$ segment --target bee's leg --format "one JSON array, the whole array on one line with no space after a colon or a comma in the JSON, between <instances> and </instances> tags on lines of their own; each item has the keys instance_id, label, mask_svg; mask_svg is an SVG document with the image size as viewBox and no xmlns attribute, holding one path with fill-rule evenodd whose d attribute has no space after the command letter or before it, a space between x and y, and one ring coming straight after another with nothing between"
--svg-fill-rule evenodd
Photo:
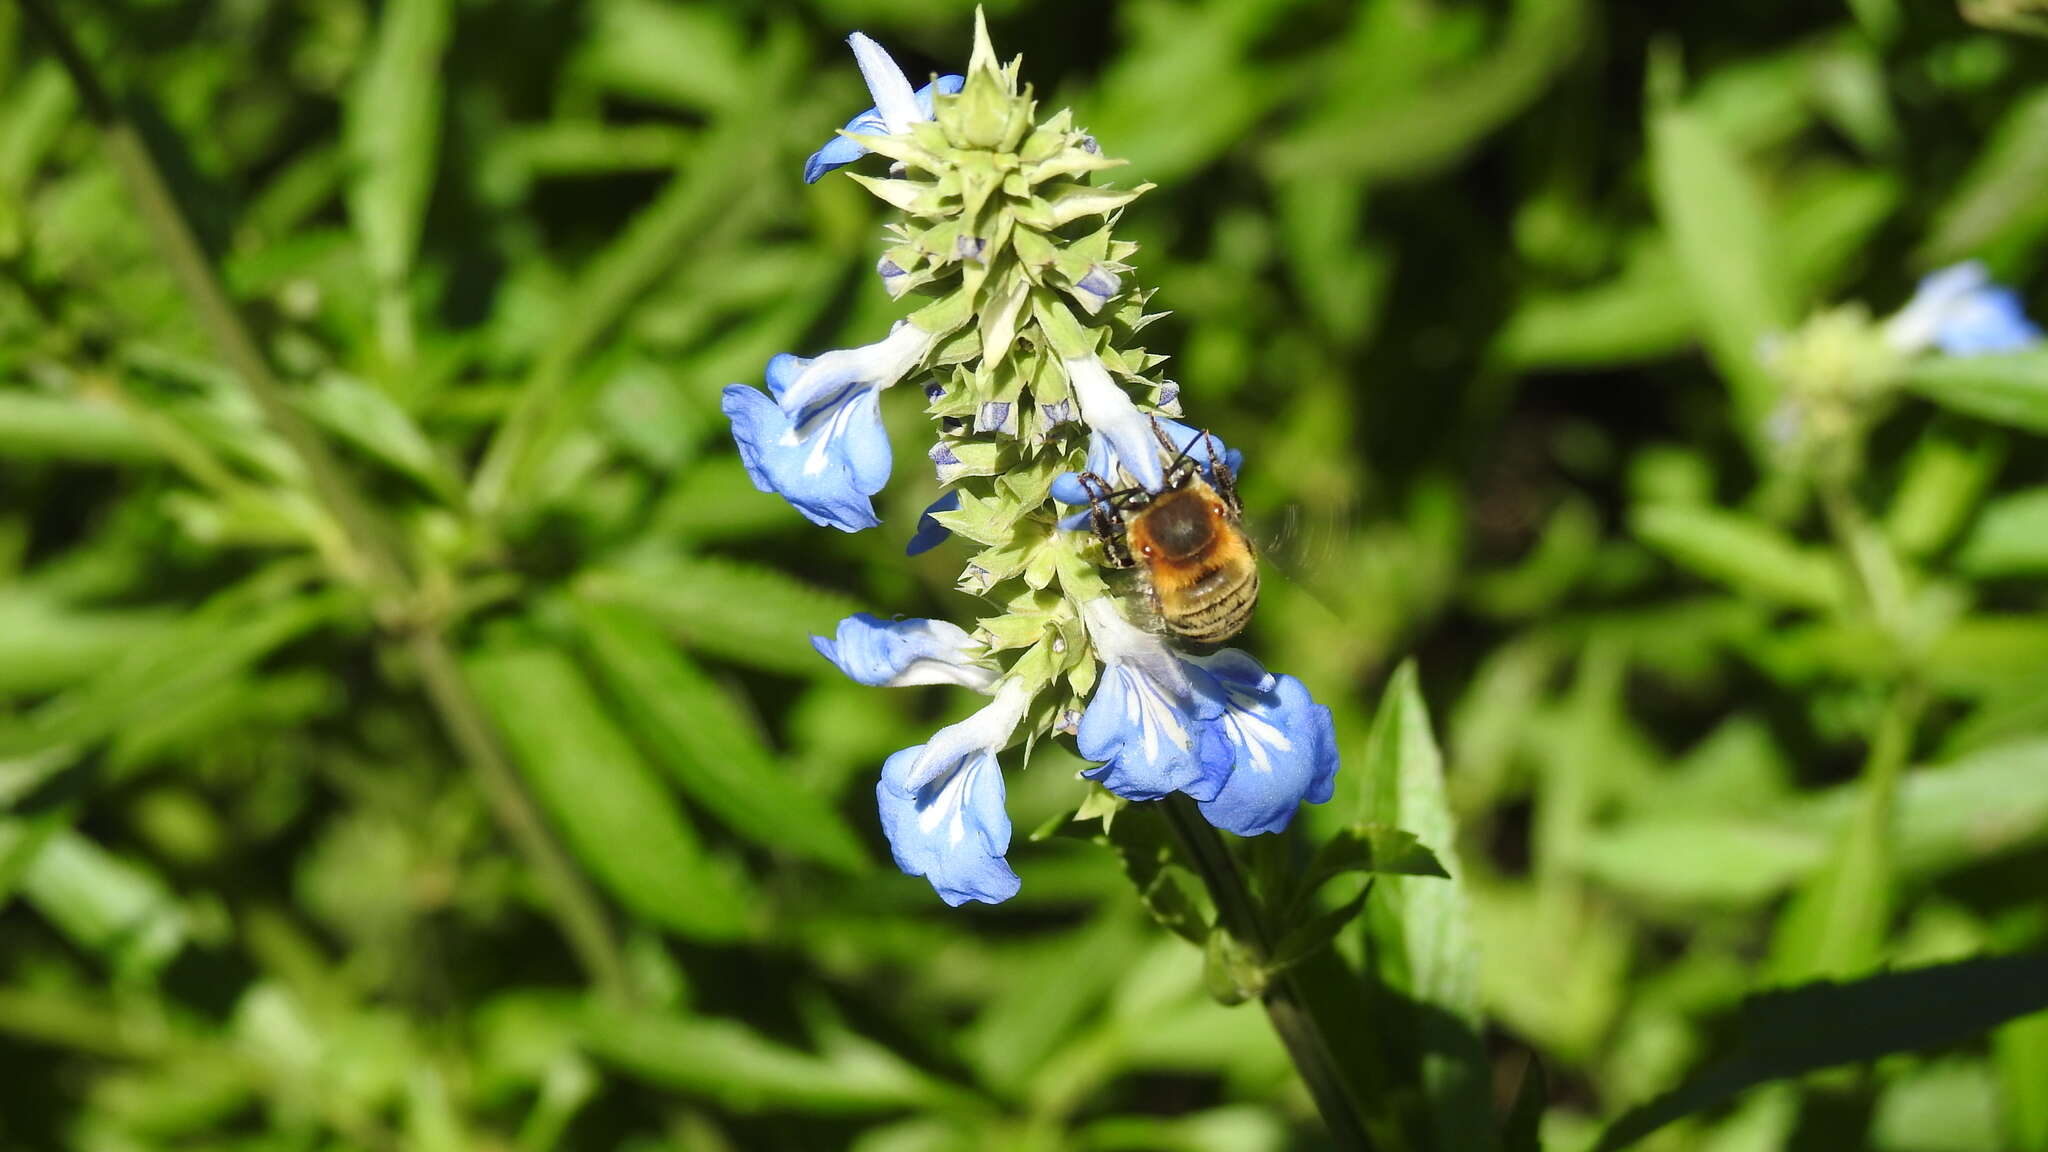
<instances>
[{"instance_id":1,"label":"bee's leg","mask_svg":"<svg viewBox=\"0 0 2048 1152\"><path fill-rule=\"evenodd\" d=\"M1172 443L1170 438L1165 432L1157 416L1153 416L1148 419L1150 427L1155 437L1170 458L1176 458L1184 453Z\"/></svg>"},{"instance_id":2,"label":"bee's leg","mask_svg":"<svg viewBox=\"0 0 2048 1152\"><path fill-rule=\"evenodd\" d=\"M1081 472L1078 477L1090 501L1091 526L1096 537L1103 545L1106 560L1112 568L1129 568L1134 564L1125 537L1125 524L1111 497L1109 486L1099 477L1090 472Z\"/></svg>"},{"instance_id":3,"label":"bee's leg","mask_svg":"<svg viewBox=\"0 0 2048 1152\"><path fill-rule=\"evenodd\" d=\"M1176 448L1164 430L1158 418L1154 416L1150 420L1151 430L1168 457L1165 473L1164 487L1168 490L1176 490L1184 486L1188 478L1198 471L1199 466L1192 457L1193 440L1185 448Z\"/></svg>"},{"instance_id":4,"label":"bee's leg","mask_svg":"<svg viewBox=\"0 0 2048 1152\"><path fill-rule=\"evenodd\" d=\"M1233 515L1241 515L1242 507L1235 485L1235 478L1213 435L1206 430L1201 434L1209 461L1212 484Z\"/></svg>"}]
</instances>

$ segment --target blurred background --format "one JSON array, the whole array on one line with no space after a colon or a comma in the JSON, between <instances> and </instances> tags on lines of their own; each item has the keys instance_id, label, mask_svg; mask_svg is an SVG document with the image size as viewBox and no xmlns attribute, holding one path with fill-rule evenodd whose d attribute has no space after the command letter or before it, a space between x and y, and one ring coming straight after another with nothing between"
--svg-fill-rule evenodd
<instances>
[{"instance_id":1,"label":"blurred background","mask_svg":"<svg viewBox=\"0 0 2048 1152\"><path fill-rule=\"evenodd\" d=\"M880 530L841 536L751 489L716 405L723 384L759 381L768 357L872 342L900 312L873 278L884 209L845 178L801 184L802 159L868 101L842 37L865 30L919 77L965 64L973 9L953 1L105 0L53 6L133 119L106 131L14 3L0 11L0 1147L28 1149L1276 1149L1324 1147L1321 1125L1262 1013L1210 1000L1198 951L1149 922L1110 851L1079 838L1025 839L1083 797L1071 752L1041 749L1008 783L1022 893L1002 907L950 910L890 864L871 796L880 761L968 706L948 689L884 692L847 683L805 641L853 610L969 619L957 545L906 561L902 542L933 494L916 402L884 398L898 454ZM2043 947L2048 938L2048 372L2003 409L1902 399L1876 427L1847 493L1909 576L1910 628L1879 628L1857 602L1810 487L1759 448L1770 392L1758 341L1839 300L1889 313L1929 269L1978 257L2048 318L2048 13L2025 0L1786 2L1145 0L1117 5L993 0L988 24L1050 112L1066 106L1151 190L1122 217L1190 418L1245 450L1250 513L1302 562L1270 587L1244 645L1333 705L1347 765L1361 765L1374 706L1397 663L1412 656L1444 758L1501 1106L1536 1056L1550 1077L1544 1147L1587 1148L1606 1123L1730 1050L1743 997L1773 985ZM1745 1096L1666 1127L1641 1147L1965 1152L2048 1148L2048 1016ZM275 379L254 388L190 285L196 267L224 276ZM147 168L196 210L196 250L167 258L129 184ZM1357 773L1309 833L1350 820ZM1875 731L1890 732L1883 788L1864 772Z\"/></svg>"}]
</instances>

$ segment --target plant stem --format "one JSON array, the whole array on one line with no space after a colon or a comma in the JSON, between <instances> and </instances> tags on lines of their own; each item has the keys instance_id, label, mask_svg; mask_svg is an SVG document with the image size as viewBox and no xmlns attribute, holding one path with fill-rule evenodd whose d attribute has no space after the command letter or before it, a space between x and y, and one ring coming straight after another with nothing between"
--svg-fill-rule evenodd
<instances>
[{"instance_id":1,"label":"plant stem","mask_svg":"<svg viewBox=\"0 0 2048 1152\"><path fill-rule=\"evenodd\" d=\"M1832 535L1847 558L1872 617L1894 643L1903 641L1908 611L1905 584L1896 553L1864 513L1846 483L1832 477L1819 483L1819 495Z\"/></svg>"},{"instance_id":2,"label":"plant stem","mask_svg":"<svg viewBox=\"0 0 2048 1152\"><path fill-rule=\"evenodd\" d=\"M588 975L604 994L623 998L629 993L621 953L600 901L554 838L519 780L467 683L439 617L417 620L412 609L420 598L387 523L360 492L273 372L214 264L199 243L190 218L141 137L46 0L21 0L23 11L66 69L89 115L100 127L113 163L128 184L148 228L213 341L250 392L267 422L304 466L316 498L338 525L347 544L348 575L363 584L387 625L402 623L427 696L446 734L471 771L505 833L541 882L558 924Z\"/></svg>"},{"instance_id":3,"label":"plant stem","mask_svg":"<svg viewBox=\"0 0 2048 1152\"><path fill-rule=\"evenodd\" d=\"M1367 1133L1342 1064L1338 1060L1326 1029L1335 1022L1311 1010L1307 988L1292 970L1273 977L1261 998L1273 1025L1310 1092L1338 1149L1368 1152L1375 1146ZM1219 925L1263 959L1271 954L1273 943L1268 925L1228 846L1186 795L1174 794L1162 801L1167 818L1216 903Z\"/></svg>"}]
</instances>

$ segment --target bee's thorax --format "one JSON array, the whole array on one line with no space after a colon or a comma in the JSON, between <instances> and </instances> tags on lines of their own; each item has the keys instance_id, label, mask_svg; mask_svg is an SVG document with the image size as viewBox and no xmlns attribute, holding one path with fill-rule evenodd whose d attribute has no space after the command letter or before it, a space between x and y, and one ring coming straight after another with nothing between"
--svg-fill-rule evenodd
<instances>
[{"instance_id":1,"label":"bee's thorax","mask_svg":"<svg viewBox=\"0 0 2048 1152\"><path fill-rule=\"evenodd\" d=\"M1209 503L1191 489L1162 494L1144 512L1133 526L1135 535L1143 538L1135 542L1155 548L1164 558L1181 559L1196 556L1213 545L1216 530L1214 514Z\"/></svg>"}]
</instances>

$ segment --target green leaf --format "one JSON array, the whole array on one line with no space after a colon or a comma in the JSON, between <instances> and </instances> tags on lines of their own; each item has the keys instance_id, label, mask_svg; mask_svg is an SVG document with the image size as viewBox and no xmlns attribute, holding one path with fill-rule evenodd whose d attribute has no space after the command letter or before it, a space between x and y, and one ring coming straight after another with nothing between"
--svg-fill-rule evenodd
<instances>
[{"instance_id":1,"label":"green leaf","mask_svg":"<svg viewBox=\"0 0 2048 1152\"><path fill-rule=\"evenodd\" d=\"M2001 1027L1993 1036L1993 1054L2003 1090L2007 1146L2028 1149L2048 1148L2048 1094L2039 1089L2048 1082L2048 1012L2017 1019Z\"/></svg>"},{"instance_id":2,"label":"green leaf","mask_svg":"<svg viewBox=\"0 0 2048 1152\"><path fill-rule=\"evenodd\" d=\"M581 42L577 71L623 94L662 101L701 111L719 111L743 99L757 76L747 50L750 41L742 25L727 19L719 10L662 4L651 0L609 0L596 6L589 38Z\"/></svg>"},{"instance_id":3,"label":"green leaf","mask_svg":"<svg viewBox=\"0 0 2048 1152\"><path fill-rule=\"evenodd\" d=\"M99 463L151 463L162 457L160 451L128 413L117 407L85 399L41 395L11 388L0 390L0 454L11 460L62 460Z\"/></svg>"},{"instance_id":4,"label":"green leaf","mask_svg":"<svg viewBox=\"0 0 2048 1152\"><path fill-rule=\"evenodd\" d=\"M1200 888L1189 868L1179 859L1177 842L1157 804L1132 804L1120 811L1108 825L1108 839L1147 911L1165 928L1197 945L1204 945L1211 933L1209 916L1192 892Z\"/></svg>"},{"instance_id":5,"label":"green leaf","mask_svg":"<svg viewBox=\"0 0 2048 1152\"><path fill-rule=\"evenodd\" d=\"M188 917L162 878L144 864L123 859L66 825L38 827L27 821L0 818L0 857L10 856L17 845L31 852L20 874L20 889L25 898L79 947L102 955L118 972L140 974L158 970L181 950L190 932Z\"/></svg>"},{"instance_id":6,"label":"green leaf","mask_svg":"<svg viewBox=\"0 0 2048 1152\"><path fill-rule=\"evenodd\" d=\"M522 775L572 851L607 890L640 917L689 937L716 941L736 939L748 931L752 900L737 880L706 856L668 791L607 713L575 664L561 652L541 646L500 644L468 657L467 668L490 715L506 737Z\"/></svg>"},{"instance_id":7,"label":"green leaf","mask_svg":"<svg viewBox=\"0 0 2048 1152\"><path fill-rule=\"evenodd\" d=\"M55 61L46 59L37 63L9 88L4 111L0 111L0 258L12 260L19 255L23 239L22 209L29 204L29 184L70 121L75 99L72 84Z\"/></svg>"},{"instance_id":8,"label":"green leaf","mask_svg":"<svg viewBox=\"0 0 2048 1152\"><path fill-rule=\"evenodd\" d=\"M17 587L0 589L0 693L48 692L91 678L129 652L152 644L178 625L173 613L161 608L81 610Z\"/></svg>"},{"instance_id":9,"label":"green leaf","mask_svg":"<svg viewBox=\"0 0 2048 1152\"><path fill-rule=\"evenodd\" d=\"M1769 970L1777 982L1790 983L1819 978L1859 975L1879 965L1895 899L1898 836L1896 815L1901 776L1908 756L1920 708L1912 689L1898 689L1890 702L1872 739L1855 805L1824 865L1793 898L1774 925Z\"/></svg>"},{"instance_id":10,"label":"green leaf","mask_svg":"<svg viewBox=\"0 0 2048 1152\"><path fill-rule=\"evenodd\" d=\"M327 373L299 395L305 408L324 428L448 502L459 503L462 489L452 470L409 413L384 392L359 379L340 373Z\"/></svg>"},{"instance_id":11,"label":"green leaf","mask_svg":"<svg viewBox=\"0 0 2048 1152\"><path fill-rule=\"evenodd\" d=\"M2032 350L2014 353L1965 356L1931 356L1921 359L1911 369L1905 382L1909 388L1927 399L1955 411L2030 432L2048 434L2048 350Z\"/></svg>"},{"instance_id":12,"label":"green leaf","mask_svg":"<svg viewBox=\"0 0 2048 1152\"><path fill-rule=\"evenodd\" d=\"M1985 505L1979 518L1958 549L1955 558L1956 568L1969 576L1984 578L2048 575L2048 487L2037 487L1998 497Z\"/></svg>"},{"instance_id":13,"label":"green leaf","mask_svg":"<svg viewBox=\"0 0 2048 1152\"><path fill-rule=\"evenodd\" d=\"M295 588L297 574L280 565L218 595L174 625L125 650L88 681L36 709L23 720L0 720L0 761L70 750L47 765L53 771L73 755L121 731L139 714L165 724L178 712L208 706L217 691L245 674L273 650L340 616L351 600L341 592L299 593Z\"/></svg>"},{"instance_id":14,"label":"green leaf","mask_svg":"<svg viewBox=\"0 0 2048 1152\"><path fill-rule=\"evenodd\" d=\"M1740 156L1697 113L1671 105L1653 112L1649 126L1652 187L1660 216L1676 253L1679 273L1692 298L1709 352L1730 390L1738 431L1753 443L1760 438L1779 389L1757 355L1763 338L1788 327L1792 309L1779 268L1771 219L1762 194Z\"/></svg>"},{"instance_id":15,"label":"green leaf","mask_svg":"<svg viewBox=\"0 0 2048 1152\"><path fill-rule=\"evenodd\" d=\"M820 1114L854 1114L944 1106L954 1099L957 1091L937 1082L880 1047L855 1042L816 1055L775 1042L738 1021L643 1011L623 1012L595 1006L588 1011L582 1033L585 1046L598 1057L662 1088L702 1098L739 1113L771 1113L791 1109Z\"/></svg>"},{"instance_id":16,"label":"green leaf","mask_svg":"<svg viewBox=\"0 0 2048 1152\"><path fill-rule=\"evenodd\" d=\"M1653 811L1593 831L1579 861L1591 878L1611 890L1654 901L1745 906L1762 902L1809 875L1827 858L1829 848L1862 805L1861 782L1852 782L1771 811L1751 814L1728 811ZM1954 762L1915 767L1900 782L1896 855L1897 872L1908 878L1932 876L1990 861L2048 840L2048 743L2035 737L1980 749Z\"/></svg>"},{"instance_id":17,"label":"green leaf","mask_svg":"<svg viewBox=\"0 0 2048 1152\"><path fill-rule=\"evenodd\" d=\"M1268 977L1286 972L1333 942L1339 932L1362 912L1371 893L1372 885L1370 881L1356 896L1335 908L1298 920L1272 947L1264 965Z\"/></svg>"},{"instance_id":18,"label":"green leaf","mask_svg":"<svg viewBox=\"0 0 2048 1152\"><path fill-rule=\"evenodd\" d=\"M1330 879L1347 872L1359 872L1448 878L1449 874L1433 853L1410 832L1377 824L1358 823L1339 831L1318 848L1296 890L1296 899L1309 895Z\"/></svg>"},{"instance_id":19,"label":"green leaf","mask_svg":"<svg viewBox=\"0 0 2048 1152\"><path fill-rule=\"evenodd\" d=\"M1585 43L1586 4L1581 0L1522 0L1513 6L1513 18L1497 51L1448 72L1407 86L1392 99L1382 99L1364 108L1340 102L1310 124L1272 147L1270 158L1275 169L1297 179L1310 172L1320 178L1381 179L1430 173L1453 161L1533 101Z\"/></svg>"},{"instance_id":20,"label":"green leaf","mask_svg":"<svg viewBox=\"0 0 2048 1152\"><path fill-rule=\"evenodd\" d=\"M1671 354L1685 346L1694 329L1694 308L1668 244L1658 237L1631 243L1620 271L1599 283L1569 291L1533 290L1520 302L1496 341L1494 353L1509 365L1525 369L1591 367L1630 363Z\"/></svg>"},{"instance_id":21,"label":"green leaf","mask_svg":"<svg viewBox=\"0 0 2048 1152\"><path fill-rule=\"evenodd\" d=\"M665 556L619 564L586 572L575 583L577 595L588 602L628 605L653 616L694 651L773 671L797 674L824 674L832 669L809 644L809 635L832 635L839 620L859 610L857 605L839 594L801 583L777 569L718 559Z\"/></svg>"},{"instance_id":22,"label":"green leaf","mask_svg":"<svg viewBox=\"0 0 2048 1152\"><path fill-rule=\"evenodd\" d=\"M1993 432L1973 438L1955 435L1951 430L1937 426L1921 436L1905 462L1904 473L1885 516L1885 534L1907 557L1924 558L1945 547L1984 505L1984 496L2005 457L2002 437ZM2025 499L2023 494L1993 501L1976 528L1981 533L1999 508L2009 501ZM1972 543L1966 539L1957 563L1966 573L1977 574L1967 558ZM2042 516L2048 518L2048 505L2044 505Z\"/></svg>"},{"instance_id":23,"label":"green leaf","mask_svg":"<svg viewBox=\"0 0 2048 1152\"><path fill-rule=\"evenodd\" d=\"M361 235L372 272L386 296L380 326L387 356L401 362L411 359L410 275L433 185L440 132L442 57L451 21L450 0L393 0L384 6L373 50L357 75L345 109L345 141L354 170L347 198L354 225Z\"/></svg>"},{"instance_id":24,"label":"green leaf","mask_svg":"<svg viewBox=\"0 0 2048 1152\"><path fill-rule=\"evenodd\" d=\"M1822 982L1764 994L1745 1003L1736 1050L1695 1075L1686 1085L1625 1113L1603 1134L1595 1152L1611 1152L1628 1146L1678 1118L1715 1107L1750 1087L1834 1066L1872 1061L1888 1054L1949 1046L2003 1022L2048 1009L2048 954L1977 958L1907 971L1889 972L1846 984Z\"/></svg>"},{"instance_id":25,"label":"green leaf","mask_svg":"<svg viewBox=\"0 0 2048 1152\"><path fill-rule=\"evenodd\" d=\"M856 872L868 867L868 857L857 838L828 802L789 774L766 744L753 720L731 696L660 634L658 624L638 610L625 606L580 604L577 614L593 662L640 740L695 803L712 812L735 831L765 846Z\"/></svg>"},{"instance_id":26,"label":"green leaf","mask_svg":"<svg viewBox=\"0 0 2048 1152\"><path fill-rule=\"evenodd\" d=\"M1802 547L1759 520L1709 507L1684 504L1638 505L1630 522L1635 533L1643 542L1692 572L1772 602L1821 610L1833 610L1848 602L1846 574L1828 552Z\"/></svg>"},{"instance_id":27,"label":"green leaf","mask_svg":"<svg viewBox=\"0 0 2048 1152\"><path fill-rule=\"evenodd\" d=\"M2039 191L2048 185L2048 87L2036 87L2020 98L2008 102L2002 119L1964 177L1958 181L1936 214L1932 231L1923 248L1922 263L1943 265L1978 252L1996 243L2022 249L2048 228L2048 207Z\"/></svg>"},{"instance_id":28,"label":"green leaf","mask_svg":"<svg viewBox=\"0 0 2048 1152\"><path fill-rule=\"evenodd\" d=\"M982 1082L1008 1095L1020 1094L1047 1070L1047 1063L1076 1032L1085 1034L1095 1023L1093 1012L1117 982L1125 978L1145 945L1159 938L1129 916L1104 916L1071 932L1043 941L1036 939L1008 946L997 960L993 993L981 1013L961 1036L962 1049L978 1070Z\"/></svg>"},{"instance_id":29,"label":"green leaf","mask_svg":"<svg viewBox=\"0 0 2048 1152\"><path fill-rule=\"evenodd\" d=\"M1360 815L1369 823L1406 829L1431 850L1449 877L1390 875L1379 877L1367 921L1373 964L1380 983L1412 1004L1414 1056L1438 1141L1444 1148L1483 1149L1494 1147L1489 1070L1477 1030L1482 1026L1478 942L1455 848L1456 830L1445 792L1443 765L1411 661L1396 670L1384 693L1369 735L1364 764L1358 768L1366 789Z\"/></svg>"}]
</instances>

